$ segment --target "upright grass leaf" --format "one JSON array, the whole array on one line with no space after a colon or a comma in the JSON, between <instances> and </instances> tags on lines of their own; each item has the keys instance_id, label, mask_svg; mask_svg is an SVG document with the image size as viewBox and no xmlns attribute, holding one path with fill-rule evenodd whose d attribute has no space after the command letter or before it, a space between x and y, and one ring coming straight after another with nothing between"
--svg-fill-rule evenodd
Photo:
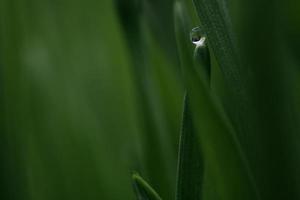
<instances>
[{"instance_id":1,"label":"upright grass leaf","mask_svg":"<svg viewBox=\"0 0 300 200\"><path fill-rule=\"evenodd\" d=\"M247 138L251 132L251 128L255 127L253 120L251 120L252 110L246 82L249 75L247 71L243 68L238 54L237 53L237 48L234 40L234 36L232 32L231 21L230 22L228 11L223 0L193 0L198 15L202 25L207 35L209 44L212 50L224 76L224 80L229 88L230 93L230 101L234 103L230 104L230 109L225 110L229 113L229 117L236 128L239 139L243 145L248 144Z\"/></svg>"},{"instance_id":2,"label":"upright grass leaf","mask_svg":"<svg viewBox=\"0 0 300 200\"><path fill-rule=\"evenodd\" d=\"M177 192L176 196L177 200L194 200L201 199L202 195L203 187L204 172L203 157L201 153L199 144L197 140L196 133L193 123L188 97L188 94L185 94L183 116L179 150L177 182ZM195 62L199 64L203 68L198 70L203 71L205 73L197 72L202 75L203 77L208 83L210 80L210 59L209 52L207 47L204 43L195 47L194 56ZM195 38L197 43L198 41L204 38L199 27L196 27L191 34L191 39L193 42Z\"/></svg>"},{"instance_id":3,"label":"upright grass leaf","mask_svg":"<svg viewBox=\"0 0 300 200\"><path fill-rule=\"evenodd\" d=\"M192 119L191 111L189 107L188 98L187 94L185 94L182 124L182 128L180 137L180 141L178 161L177 184L176 200L195 200L200 199L201 195L201 191L203 179L203 163L199 145L196 138L196 135Z\"/></svg>"},{"instance_id":4,"label":"upright grass leaf","mask_svg":"<svg viewBox=\"0 0 300 200\"><path fill-rule=\"evenodd\" d=\"M161 200L161 198L153 188L141 177L136 173L135 172L132 176L133 186L136 194L137 200Z\"/></svg>"},{"instance_id":5,"label":"upright grass leaf","mask_svg":"<svg viewBox=\"0 0 300 200\"><path fill-rule=\"evenodd\" d=\"M240 65L236 54L236 48L233 41L233 35L231 32L231 27L230 22L224 2L220 2L223 0L193 0L199 17L202 25L207 35L210 45L223 72L225 76L226 81L228 81L230 85L236 92L240 93L244 92L244 83L241 77Z\"/></svg>"},{"instance_id":6,"label":"upright grass leaf","mask_svg":"<svg viewBox=\"0 0 300 200\"><path fill-rule=\"evenodd\" d=\"M190 96L192 113L199 142L203 155L205 168L209 169L211 173L211 178L215 181L216 191L223 200L254 200L259 198L248 166L232 127L230 125L224 113L214 97L210 92L207 82L200 76L196 73L195 66L193 59L193 53L191 44L189 40L189 28L186 21L185 14L185 10L178 2L175 6L175 27L179 52L184 79L188 92Z\"/></svg>"}]
</instances>

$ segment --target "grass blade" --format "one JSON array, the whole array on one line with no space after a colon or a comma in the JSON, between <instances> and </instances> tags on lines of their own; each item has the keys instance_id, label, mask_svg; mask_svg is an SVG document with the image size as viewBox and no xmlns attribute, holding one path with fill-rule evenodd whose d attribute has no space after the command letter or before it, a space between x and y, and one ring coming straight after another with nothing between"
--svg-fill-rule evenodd
<instances>
[{"instance_id":1,"label":"grass blade","mask_svg":"<svg viewBox=\"0 0 300 200\"><path fill-rule=\"evenodd\" d=\"M177 187L176 200L195 200L200 199L201 195L201 191L203 175L203 164L199 146L196 137L193 124L189 106L188 98L186 94L184 100L184 105L182 125L180 140L178 164L177 181Z\"/></svg>"},{"instance_id":2,"label":"grass blade","mask_svg":"<svg viewBox=\"0 0 300 200\"><path fill-rule=\"evenodd\" d=\"M189 31L188 22L186 22L185 11L181 4L177 3L175 6L175 26L178 46L181 62L183 74L189 95L190 95L191 107L193 110L193 118L194 120L199 142L203 153L205 168L209 169L211 173L211 178L215 180L216 190L223 200L238 200L242 199L247 200L251 200L258 199L257 192L249 169L239 144L235 136L233 128L230 125L224 113L214 97L211 93L207 83L203 78L196 73L193 58L193 52L191 44L188 39Z\"/></svg>"},{"instance_id":3,"label":"grass blade","mask_svg":"<svg viewBox=\"0 0 300 200\"><path fill-rule=\"evenodd\" d=\"M151 186L140 176L136 173L135 172L132 176L133 186L138 200L161 200L161 198Z\"/></svg>"},{"instance_id":4,"label":"grass blade","mask_svg":"<svg viewBox=\"0 0 300 200\"><path fill-rule=\"evenodd\" d=\"M236 92L241 93L246 90L244 90L244 83L241 77L240 65L236 53L236 48L233 41L233 35L231 32L231 26L229 18L227 12L226 8L220 0L193 0L199 17L202 25L208 38L209 44L213 51L216 57L217 61L223 72L226 80L233 88Z\"/></svg>"},{"instance_id":5,"label":"grass blade","mask_svg":"<svg viewBox=\"0 0 300 200\"><path fill-rule=\"evenodd\" d=\"M225 82L229 90L230 94L229 101L236 106L225 109L229 116L230 119L236 128L237 134L247 153L248 153L248 142L256 124L253 120L253 110L246 82L249 77L249 72L242 68L241 60L237 52L237 49L232 31L232 27L227 8L222 0L193 0L196 10L208 39L209 45L223 74Z\"/></svg>"}]
</instances>

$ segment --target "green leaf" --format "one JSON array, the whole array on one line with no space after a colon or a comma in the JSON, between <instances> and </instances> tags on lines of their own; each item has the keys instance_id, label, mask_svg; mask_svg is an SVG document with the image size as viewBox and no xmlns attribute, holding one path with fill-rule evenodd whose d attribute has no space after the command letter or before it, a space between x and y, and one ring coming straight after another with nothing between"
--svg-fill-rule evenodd
<instances>
[{"instance_id":1,"label":"green leaf","mask_svg":"<svg viewBox=\"0 0 300 200\"><path fill-rule=\"evenodd\" d=\"M234 131L222 109L211 92L206 80L196 72L196 68L193 57L193 49L190 41L189 40L189 28L187 18L185 18L186 12L180 3L175 3L175 27L179 52L184 79L190 99L192 113L196 131L203 156L205 169L209 169L211 174L210 178L214 179L216 190L221 198L224 200L238 200L242 199L247 200L251 200L258 199L258 195L249 168Z\"/></svg>"},{"instance_id":2,"label":"green leaf","mask_svg":"<svg viewBox=\"0 0 300 200\"><path fill-rule=\"evenodd\" d=\"M137 199L140 200L161 200L161 198L151 186L140 176L136 173L135 172L132 176L133 185L136 195Z\"/></svg>"},{"instance_id":3,"label":"green leaf","mask_svg":"<svg viewBox=\"0 0 300 200\"><path fill-rule=\"evenodd\" d=\"M229 89L230 95L226 101L231 101L230 105L234 105L234 108L226 108L226 112L230 115L228 116L236 128L237 134L243 145L247 144L247 138L254 130L253 129L255 125L252 119L253 111L252 104L247 85L247 80L249 77L249 71L246 70L244 63L242 63L237 49L232 31L232 27L227 8L223 0L193 0L198 15L208 40L209 45L223 74L226 85Z\"/></svg>"},{"instance_id":4,"label":"green leaf","mask_svg":"<svg viewBox=\"0 0 300 200\"><path fill-rule=\"evenodd\" d=\"M235 92L242 94L245 90L244 81L241 77L240 64L236 52L236 48L233 39L233 35L231 32L231 25L227 11L227 10L224 4L221 0L193 0L199 17L204 30L207 35L210 47L211 47L216 57L217 61L223 72L226 80L230 85Z\"/></svg>"},{"instance_id":5,"label":"green leaf","mask_svg":"<svg viewBox=\"0 0 300 200\"><path fill-rule=\"evenodd\" d=\"M192 117L191 112L189 107L188 98L186 94L184 100L184 105L182 125L179 148L177 180L177 187L176 200L195 200L200 199L201 195L201 189L203 180L203 163L199 145L196 138L194 126L192 121Z\"/></svg>"},{"instance_id":6,"label":"green leaf","mask_svg":"<svg viewBox=\"0 0 300 200\"><path fill-rule=\"evenodd\" d=\"M199 76L203 76L202 77L206 82L206 84L210 85L211 75L211 66L210 55L208 47L204 44L205 45L195 48L194 55L194 61L196 68L196 70Z\"/></svg>"}]
</instances>

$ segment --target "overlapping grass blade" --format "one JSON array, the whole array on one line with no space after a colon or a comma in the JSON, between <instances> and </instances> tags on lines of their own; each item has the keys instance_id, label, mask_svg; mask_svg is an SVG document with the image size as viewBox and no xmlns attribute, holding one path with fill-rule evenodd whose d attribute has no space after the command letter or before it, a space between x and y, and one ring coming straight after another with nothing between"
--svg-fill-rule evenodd
<instances>
[{"instance_id":1,"label":"overlapping grass blade","mask_svg":"<svg viewBox=\"0 0 300 200\"><path fill-rule=\"evenodd\" d=\"M188 92L190 96L192 113L199 142L203 155L205 168L209 169L211 173L211 177L215 183L217 193L225 200L238 200L242 199L247 200L251 200L258 199L258 195L249 169L238 142L233 129L230 125L224 113L209 89L207 82L196 73L193 58L193 53L191 44L189 41L189 28L186 21L184 8L180 3L176 3L175 8L175 24L178 47L180 56L183 74Z\"/></svg>"},{"instance_id":2,"label":"overlapping grass blade","mask_svg":"<svg viewBox=\"0 0 300 200\"><path fill-rule=\"evenodd\" d=\"M231 28L231 25L226 8L224 4L221 0L193 0L199 17L202 25L208 38L210 47L211 47L216 57L218 63L224 73L225 79L236 92L241 93L245 92L245 88L244 81L241 77L241 70L239 60L236 53L236 47L233 40L233 36Z\"/></svg>"},{"instance_id":3,"label":"overlapping grass blade","mask_svg":"<svg viewBox=\"0 0 300 200\"><path fill-rule=\"evenodd\" d=\"M223 0L193 0L198 15L204 30L207 35L210 48L211 48L218 64L221 69L226 85L229 89L229 93L226 101L232 102L225 111L229 114L229 118L235 126L239 140L240 140L244 148L248 148L249 147L244 147L250 134L255 126L252 115L253 110L249 96L248 86L247 86L246 82L250 75L240 58L237 47L232 28L233 28L229 16L227 8Z\"/></svg>"}]
</instances>

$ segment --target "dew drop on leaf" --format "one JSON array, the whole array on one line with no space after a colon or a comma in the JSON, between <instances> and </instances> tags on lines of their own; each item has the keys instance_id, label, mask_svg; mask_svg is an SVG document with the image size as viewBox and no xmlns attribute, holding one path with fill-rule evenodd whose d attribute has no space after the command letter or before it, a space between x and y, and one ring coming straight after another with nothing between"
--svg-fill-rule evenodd
<instances>
[{"instance_id":1,"label":"dew drop on leaf","mask_svg":"<svg viewBox=\"0 0 300 200\"><path fill-rule=\"evenodd\" d=\"M206 39L205 35L200 27L196 27L192 29L190 33L190 38L192 43L196 45L196 47L203 46L205 45L205 41Z\"/></svg>"}]
</instances>

